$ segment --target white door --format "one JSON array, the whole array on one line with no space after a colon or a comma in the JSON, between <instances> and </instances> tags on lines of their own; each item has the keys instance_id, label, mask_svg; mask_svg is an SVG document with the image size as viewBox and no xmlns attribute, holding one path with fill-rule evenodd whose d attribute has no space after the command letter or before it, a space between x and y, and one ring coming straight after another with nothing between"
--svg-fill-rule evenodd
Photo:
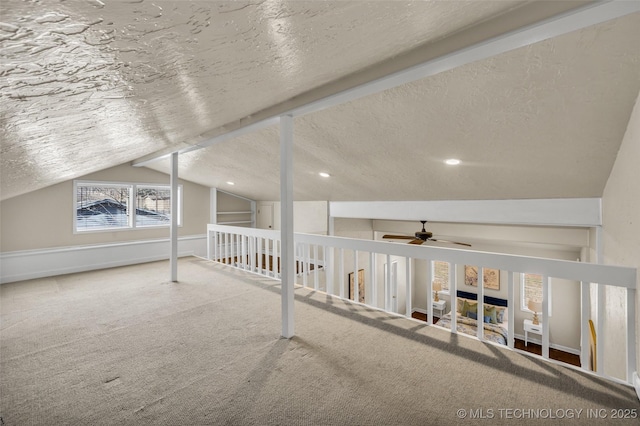
<instances>
[{"instance_id":1,"label":"white door","mask_svg":"<svg viewBox=\"0 0 640 426\"><path fill-rule=\"evenodd\" d=\"M273 229L273 212L274 207L272 203L268 204L257 204L257 213L256 224L257 228L262 229Z\"/></svg>"}]
</instances>

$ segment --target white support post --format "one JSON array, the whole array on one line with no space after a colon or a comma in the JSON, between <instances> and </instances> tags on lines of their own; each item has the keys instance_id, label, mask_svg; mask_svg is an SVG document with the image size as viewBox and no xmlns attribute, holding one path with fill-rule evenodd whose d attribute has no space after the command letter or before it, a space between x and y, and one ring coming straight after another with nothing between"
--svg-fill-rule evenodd
<instances>
[{"instance_id":1,"label":"white support post","mask_svg":"<svg viewBox=\"0 0 640 426\"><path fill-rule=\"evenodd\" d=\"M365 300L365 302L372 306L376 307L378 306L377 299L377 281L376 276L377 278L376 263L376 255L374 252L370 252L370 275L371 279L370 280L371 284L368 298L370 300ZM367 296L365 293L365 299Z\"/></svg>"},{"instance_id":2,"label":"white support post","mask_svg":"<svg viewBox=\"0 0 640 426\"><path fill-rule=\"evenodd\" d=\"M307 288L308 284L308 280L309 260L308 262L309 254L309 244L301 244L300 256L300 260L295 263L300 265L300 269L296 272L301 272L302 274L303 287Z\"/></svg>"},{"instance_id":3,"label":"white support post","mask_svg":"<svg viewBox=\"0 0 640 426\"><path fill-rule=\"evenodd\" d=\"M230 254L231 256L229 265L235 267L235 261L237 254L236 234L229 234L230 236Z\"/></svg>"},{"instance_id":4,"label":"white support post","mask_svg":"<svg viewBox=\"0 0 640 426\"><path fill-rule=\"evenodd\" d=\"M325 244L322 247L322 268L324 275L324 291L328 293L328 294L332 294L329 290L329 278L327 268L327 264L328 248Z\"/></svg>"},{"instance_id":5,"label":"white support post","mask_svg":"<svg viewBox=\"0 0 640 426\"><path fill-rule=\"evenodd\" d=\"M314 249L313 253L314 273L314 290L318 291L319 289L319 285L318 266L319 262L318 259L319 255L318 254L319 248L318 250L318 245L314 245L313 247Z\"/></svg>"},{"instance_id":6,"label":"white support post","mask_svg":"<svg viewBox=\"0 0 640 426\"><path fill-rule=\"evenodd\" d=\"M598 283L596 285L596 306L595 310L597 343L596 348L596 373L601 376L604 376L604 345L605 341L604 330L605 305L606 293L605 285ZM602 226L595 226L595 247L596 263L601 264L603 259L603 240L602 235L603 233Z\"/></svg>"},{"instance_id":7,"label":"white support post","mask_svg":"<svg viewBox=\"0 0 640 426\"><path fill-rule=\"evenodd\" d=\"M427 287L427 291L428 295L427 300L427 319L429 325L433 325L433 304L434 300L433 285L432 260L428 258L426 267Z\"/></svg>"},{"instance_id":8,"label":"white support post","mask_svg":"<svg viewBox=\"0 0 640 426\"><path fill-rule=\"evenodd\" d=\"M252 272L256 272L257 270L257 248L258 238L256 237L250 237L250 268Z\"/></svg>"},{"instance_id":9,"label":"white support post","mask_svg":"<svg viewBox=\"0 0 640 426\"><path fill-rule=\"evenodd\" d=\"M281 227L281 251L282 255L281 280L282 336L286 338L294 337L294 306L295 258L294 235L293 178L293 116L284 114L280 119L280 151Z\"/></svg>"},{"instance_id":10,"label":"white support post","mask_svg":"<svg viewBox=\"0 0 640 426\"><path fill-rule=\"evenodd\" d=\"M245 261L244 268L246 270L251 270L251 237L247 235L246 234L243 238L245 253L243 257L244 263Z\"/></svg>"},{"instance_id":11,"label":"white support post","mask_svg":"<svg viewBox=\"0 0 640 426\"><path fill-rule=\"evenodd\" d=\"M596 361L597 359L596 371L599 376L604 376L604 346L605 342L604 329L605 307L606 289L604 284L600 283L596 284L597 290L596 317L597 317L596 332L597 339L596 352Z\"/></svg>"},{"instance_id":12,"label":"white support post","mask_svg":"<svg viewBox=\"0 0 640 426\"><path fill-rule=\"evenodd\" d=\"M334 267L335 263L335 251L333 247L334 246L330 246L327 253L325 260L325 271L327 286L327 293L333 295L335 291L334 286L334 277L335 271ZM334 235L334 219L331 215L330 210L330 203L327 203L328 225L328 235Z\"/></svg>"},{"instance_id":13,"label":"white support post","mask_svg":"<svg viewBox=\"0 0 640 426\"><path fill-rule=\"evenodd\" d=\"M171 282L178 282L177 266L178 252L178 153L174 151L171 155L170 189L171 197L171 211L170 234L170 244L171 248L170 253L171 275Z\"/></svg>"},{"instance_id":14,"label":"white support post","mask_svg":"<svg viewBox=\"0 0 640 426\"><path fill-rule=\"evenodd\" d=\"M217 224L217 188L210 188L210 223L215 224Z\"/></svg>"},{"instance_id":15,"label":"white support post","mask_svg":"<svg viewBox=\"0 0 640 426\"><path fill-rule=\"evenodd\" d=\"M311 261L312 249L311 244L305 244L305 261L304 270L305 276L310 276L311 272ZM310 278L307 278L307 283L309 282Z\"/></svg>"},{"instance_id":16,"label":"white support post","mask_svg":"<svg viewBox=\"0 0 640 426\"><path fill-rule=\"evenodd\" d=\"M580 322L581 326L581 334L580 338L581 346L581 353L580 357L581 363L581 367L586 370L590 370L589 357L590 359L590 328L588 322L590 318L590 284L582 280L580 285L581 291L581 318Z\"/></svg>"},{"instance_id":17,"label":"white support post","mask_svg":"<svg viewBox=\"0 0 640 426\"><path fill-rule=\"evenodd\" d=\"M257 257L258 273L263 274L263 264L262 257L263 249L264 239L258 236L257 241Z\"/></svg>"},{"instance_id":18,"label":"white support post","mask_svg":"<svg viewBox=\"0 0 640 426\"><path fill-rule=\"evenodd\" d=\"M451 333L457 333L457 275L457 271L456 264L449 263L449 285L450 297L451 325Z\"/></svg>"},{"instance_id":19,"label":"white support post","mask_svg":"<svg viewBox=\"0 0 640 426\"><path fill-rule=\"evenodd\" d=\"M229 264L230 246L230 238L229 234L225 232L224 237L224 250L225 256L224 255L225 262L223 263Z\"/></svg>"},{"instance_id":20,"label":"white support post","mask_svg":"<svg viewBox=\"0 0 640 426\"><path fill-rule=\"evenodd\" d=\"M405 296L406 308L405 316L408 318L412 318L412 295L411 290L412 292L411 279L411 264L412 258L405 258L406 262L406 288L405 292L406 292Z\"/></svg>"},{"instance_id":21,"label":"white support post","mask_svg":"<svg viewBox=\"0 0 640 426\"><path fill-rule=\"evenodd\" d=\"M635 319L636 311L636 290L628 288L626 290L627 297L626 304L627 326L627 336L626 340L627 348L627 379L628 383L633 384L633 375L636 370L636 355L637 357L636 348L636 323Z\"/></svg>"},{"instance_id":22,"label":"white support post","mask_svg":"<svg viewBox=\"0 0 640 426\"><path fill-rule=\"evenodd\" d=\"M392 311L392 303L391 298L392 294L391 289L391 256L387 254L386 259L386 269L385 292L385 311Z\"/></svg>"},{"instance_id":23,"label":"white support post","mask_svg":"<svg viewBox=\"0 0 640 426\"><path fill-rule=\"evenodd\" d=\"M508 271L508 276L507 283L508 289L507 304L509 308L508 310L507 308L508 316L507 320L508 324L508 337L507 342L509 348L513 349L515 345L514 324L514 317L516 308L514 302L515 293L514 272L512 271Z\"/></svg>"},{"instance_id":24,"label":"white support post","mask_svg":"<svg viewBox=\"0 0 640 426\"><path fill-rule=\"evenodd\" d=\"M484 267L478 267L478 291L477 295L478 299L477 310L477 336L480 341L484 340Z\"/></svg>"},{"instance_id":25,"label":"white support post","mask_svg":"<svg viewBox=\"0 0 640 426\"><path fill-rule=\"evenodd\" d=\"M549 359L549 348L550 344L549 327L549 299L550 295L549 288L549 276L545 274L542 278L543 293L542 316L542 355L544 359Z\"/></svg>"},{"instance_id":26,"label":"white support post","mask_svg":"<svg viewBox=\"0 0 640 426\"><path fill-rule=\"evenodd\" d=\"M353 283L353 300L356 302L360 301L359 300L359 281L358 266L359 268L358 261L358 251L354 249L353 257L354 255L354 267L353 278L354 276Z\"/></svg>"},{"instance_id":27,"label":"white support post","mask_svg":"<svg viewBox=\"0 0 640 426\"><path fill-rule=\"evenodd\" d=\"M345 289L344 280L344 249L340 247L339 252L339 284L340 286L339 290L339 294L340 298L345 298L344 289Z\"/></svg>"}]
</instances>

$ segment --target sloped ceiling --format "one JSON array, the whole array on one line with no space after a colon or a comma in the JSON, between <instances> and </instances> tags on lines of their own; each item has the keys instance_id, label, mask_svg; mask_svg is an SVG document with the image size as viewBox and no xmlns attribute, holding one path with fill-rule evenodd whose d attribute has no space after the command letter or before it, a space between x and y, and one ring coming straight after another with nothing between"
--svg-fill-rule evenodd
<instances>
[{"instance_id":1,"label":"sloped ceiling","mask_svg":"<svg viewBox=\"0 0 640 426\"><path fill-rule=\"evenodd\" d=\"M48 2L4 0L0 26L1 198L5 199L158 152L168 152L201 141L224 127L329 83L375 68L379 64L528 4L520 1L416 2L374 1L261 1L136 1L103 2L96 0ZM640 36L640 16L635 14L435 76L295 120L295 199L361 200L472 199L600 196L639 89L640 61L636 43ZM278 129L271 128L180 157L180 177L206 185L219 187L258 200L279 199ZM464 164L456 169L444 167L443 158L460 157ZM149 166L167 172L167 163L160 161ZM319 170L333 174L331 179L320 180Z\"/></svg>"}]
</instances>

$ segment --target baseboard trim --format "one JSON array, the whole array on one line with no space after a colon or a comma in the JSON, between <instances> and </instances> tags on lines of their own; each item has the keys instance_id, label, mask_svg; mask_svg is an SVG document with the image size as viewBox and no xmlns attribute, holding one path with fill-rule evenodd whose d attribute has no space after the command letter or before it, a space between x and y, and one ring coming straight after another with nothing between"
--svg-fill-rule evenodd
<instances>
[{"instance_id":1,"label":"baseboard trim","mask_svg":"<svg viewBox=\"0 0 640 426\"><path fill-rule=\"evenodd\" d=\"M19 251L4 253L0 253L0 284L32 279L128 265L169 259L170 253L170 240L166 238L149 240L82 246L60 247L48 249ZM191 256L191 255L206 256L206 235L183 236L178 239L178 257Z\"/></svg>"}]
</instances>

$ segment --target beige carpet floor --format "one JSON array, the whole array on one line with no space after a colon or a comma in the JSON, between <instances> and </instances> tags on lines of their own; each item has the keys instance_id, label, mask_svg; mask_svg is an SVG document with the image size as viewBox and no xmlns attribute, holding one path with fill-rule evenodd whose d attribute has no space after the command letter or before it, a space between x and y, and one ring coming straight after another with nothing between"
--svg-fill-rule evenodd
<instances>
[{"instance_id":1,"label":"beige carpet floor","mask_svg":"<svg viewBox=\"0 0 640 426\"><path fill-rule=\"evenodd\" d=\"M4 425L347 425L566 424L640 424L638 419L611 419L614 415L640 411L640 404L633 389L479 341L300 288L296 289L296 338L281 339L279 283L195 258L184 258L179 261L179 283L170 283L168 261L1 285L0 290L1 327L0 342L0 415Z\"/></svg>"}]
</instances>

